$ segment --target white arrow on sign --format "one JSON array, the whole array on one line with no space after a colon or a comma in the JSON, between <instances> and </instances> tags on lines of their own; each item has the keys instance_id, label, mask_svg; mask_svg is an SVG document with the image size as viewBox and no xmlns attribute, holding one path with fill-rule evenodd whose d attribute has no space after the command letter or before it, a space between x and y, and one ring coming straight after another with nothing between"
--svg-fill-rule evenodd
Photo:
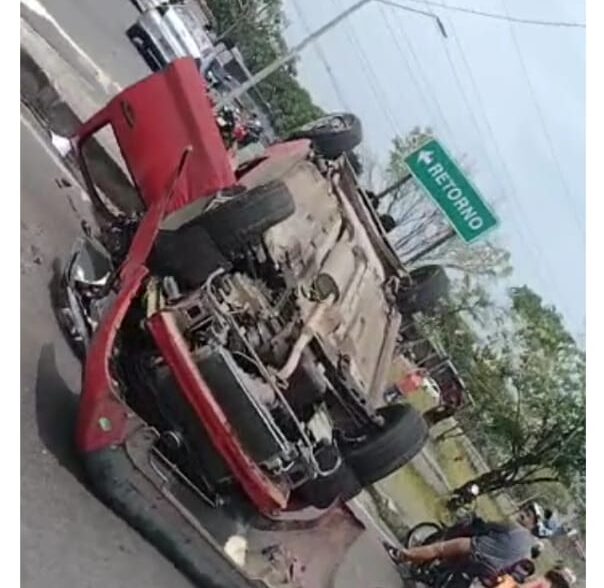
<instances>
[{"instance_id":1,"label":"white arrow on sign","mask_svg":"<svg viewBox=\"0 0 604 588\"><path fill-rule=\"evenodd\" d=\"M432 163L433 159L433 152L428 150L421 150L418 156L418 161L427 164L425 165L429 165Z\"/></svg>"}]
</instances>

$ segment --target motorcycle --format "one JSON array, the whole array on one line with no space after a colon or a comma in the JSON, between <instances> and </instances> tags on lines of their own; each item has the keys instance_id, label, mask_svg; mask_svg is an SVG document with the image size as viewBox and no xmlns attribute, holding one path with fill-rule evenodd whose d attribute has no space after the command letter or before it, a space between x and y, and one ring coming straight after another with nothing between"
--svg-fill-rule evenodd
<instances>
[{"instance_id":1,"label":"motorcycle","mask_svg":"<svg viewBox=\"0 0 604 588\"><path fill-rule=\"evenodd\" d=\"M455 511L459 509L473 509L476 501L480 493L480 489L477 484L473 484L468 487L464 487L462 492L456 493L448 500L447 504L448 510Z\"/></svg>"},{"instance_id":2,"label":"motorcycle","mask_svg":"<svg viewBox=\"0 0 604 588\"><path fill-rule=\"evenodd\" d=\"M478 568L472 569L466 563L456 564L445 563L437 560L426 564L397 564L401 577L422 583L433 588L455 588L470 586L475 579L479 580L485 588L496 588L504 576L510 576L519 584L524 583L535 571L535 566L531 559L526 558L516 562L508 568L497 573L491 573ZM468 490L471 501L455 511L455 521L451 524L439 523L428 521L422 522L413 527L407 534L404 544L406 548L419 547L441 541L462 537L468 537L484 533L493 523L484 522L476 513L476 500L481 490L474 483Z\"/></svg>"},{"instance_id":3,"label":"motorcycle","mask_svg":"<svg viewBox=\"0 0 604 588\"><path fill-rule=\"evenodd\" d=\"M262 125L257 118L247 121L243 121L239 109L227 106L223 106L218 113L216 117L216 121L224 141L229 149L234 146L243 147L261 140L263 129Z\"/></svg>"}]
</instances>

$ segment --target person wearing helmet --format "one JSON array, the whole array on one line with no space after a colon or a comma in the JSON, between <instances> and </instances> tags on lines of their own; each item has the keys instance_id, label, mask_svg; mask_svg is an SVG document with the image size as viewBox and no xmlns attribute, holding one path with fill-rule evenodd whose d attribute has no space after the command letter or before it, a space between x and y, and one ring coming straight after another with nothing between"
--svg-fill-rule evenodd
<instances>
[{"instance_id":1,"label":"person wearing helmet","mask_svg":"<svg viewBox=\"0 0 604 588\"><path fill-rule=\"evenodd\" d=\"M531 503L527 508L533 512L536 518L535 528L532 533L539 538L550 539L559 536L568 534L568 530L559 520L552 509L547 508L543 508L537 503Z\"/></svg>"},{"instance_id":2,"label":"person wearing helmet","mask_svg":"<svg viewBox=\"0 0 604 588\"><path fill-rule=\"evenodd\" d=\"M461 536L417 547L398 549L389 545L385 546L390 557L396 564L407 563L418 565L427 564L437 560L445 564L458 565L460 560L464 561L469 575L476 577L495 577L506 572L519 562L527 560L535 543L534 532L538 518L534 510L528 508L522 510L516 522L482 522L479 526L473 529L465 536Z\"/></svg>"}]
</instances>

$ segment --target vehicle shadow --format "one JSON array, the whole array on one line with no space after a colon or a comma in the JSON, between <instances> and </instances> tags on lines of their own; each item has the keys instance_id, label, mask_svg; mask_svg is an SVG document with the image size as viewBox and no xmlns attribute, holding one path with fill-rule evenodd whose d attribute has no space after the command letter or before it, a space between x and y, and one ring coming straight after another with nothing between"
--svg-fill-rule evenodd
<instances>
[{"instance_id":1,"label":"vehicle shadow","mask_svg":"<svg viewBox=\"0 0 604 588\"><path fill-rule=\"evenodd\" d=\"M60 465L66 469L80 481L83 482L83 472L78 461L74 443L74 435L78 404L78 396L69 387L57 370L55 349L53 343L47 343L42 347L38 361L37 368L35 394L35 410L39 436L43 444L57 459Z\"/></svg>"}]
</instances>

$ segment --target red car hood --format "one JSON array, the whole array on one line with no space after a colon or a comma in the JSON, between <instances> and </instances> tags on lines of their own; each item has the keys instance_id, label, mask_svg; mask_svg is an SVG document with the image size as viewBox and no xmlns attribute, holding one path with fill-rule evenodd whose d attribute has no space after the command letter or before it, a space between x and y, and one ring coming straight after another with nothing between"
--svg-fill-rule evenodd
<instances>
[{"instance_id":1,"label":"red car hood","mask_svg":"<svg viewBox=\"0 0 604 588\"><path fill-rule=\"evenodd\" d=\"M205 198L237 183L231 161L217 126L205 83L192 58L185 58L173 62L164 71L152 75L125 89L111 100L106 106L82 125L73 138L77 148L93 134L106 126L111 126L123 157L135 184L147 209L163 198L173 183L175 171L184 151L190 149L191 153L184 173L175 192L167 206L166 213L170 213L200 198Z\"/></svg>"}]
</instances>

